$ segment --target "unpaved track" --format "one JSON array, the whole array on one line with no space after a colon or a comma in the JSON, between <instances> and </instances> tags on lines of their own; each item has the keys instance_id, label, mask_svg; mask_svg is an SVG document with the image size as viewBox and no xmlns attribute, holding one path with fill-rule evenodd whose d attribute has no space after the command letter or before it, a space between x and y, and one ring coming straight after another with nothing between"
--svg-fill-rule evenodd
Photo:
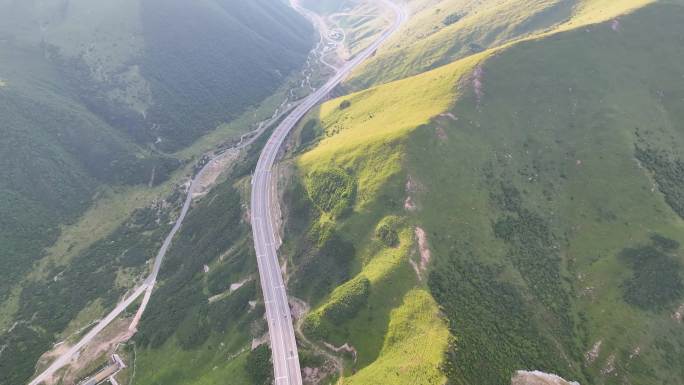
<instances>
[{"instance_id":1,"label":"unpaved track","mask_svg":"<svg viewBox=\"0 0 684 385\"><path fill-rule=\"evenodd\" d=\"M165 255L190 208L193 198L193 194L199 187L201 176L210 167L210 162L200 170L192 181L179 216L155 258L152 271L145 281L126 297L106 316L78 342L58 357L41 373L32 380L28 385L37 385L53 378L56 372L69 363L83 347L89 343L144 293L143 301L129 329L133 334L148 303L157 280L158 274ZM257 186L264 204L260 208L271 210L269 194L270 174L277 152L286 135L301 117L322 99L355 68L366 59L393 33L406 21L406 14L404 10L389 0L379 0L395 10L397 17L392 27L385 31L375 43L347 63L321 88L304 99L275 130L261 155L254 177L256 181L260 171L265 176ZM259 256L260 273L263 288L265 282L270 282L271 297L285 300L277 302L284 306L279 311L287 313L284 317L287 322L281 324L289 324L288 344L293 349L279 351L279 360L276 366L274 350L274 369L277 365L281 369L276 376L276 385L287 384L302 385L301 376L293 329L284 288L275 252L275 238L274 223L270 211L255 211L254 188L252 195L252 216L258 214L256 225L253 221L257 254L266 247L267 252L271 251L275 264L263 269ZM243 141L232 149L241 149L253 143L268 125L263 123L249 140ZM273 345L273 332L270 332L272 346L285 346L283 334L278 335L281 341L276 341L279 345ZM290 367L284 372L282 368L283 359L290 362ZM265 299L267 311L273 313L273 306ZM269 315L269 332L273 326L273 319ZM280 373L293 373L292 377L277 375ZM276 298L274 290L280 290L280 295ZM262 271L273 273L266 276L262 275ZM257 244L257 232L261 242ZM280 282L279 286L272 282ZM260 233L258 229L266 231Z\"/></svg>"},{"instance_id":2,"label":"unpaved track","mask_svg":"<svg viewBox=\"0 0 684 385\"><path fill-rule=\"evenodd\" d=\"M204 173L209 171L213 163L230 151L238 151L254 143L272 123L282 116L284 112L276 111L272 117L259 125L257 129L243 136L238 144L210 160L194 177L188 190L181 212L172 229L165 239L155 258L152 271L142 284L133 290L132 294L120 301L117 306L78 342L56 358L48 367L31 381L28 385L38 385L52 379L56 372L65 366L87 345L112 322L142 295L144 296L140 306L134 318L129 327L130 335L134 335L138 324L151 298L164 257L170 246L175 235L180 228L190 208L194 193L202 189L202 177Z\"/></svg>"}]
</instances>

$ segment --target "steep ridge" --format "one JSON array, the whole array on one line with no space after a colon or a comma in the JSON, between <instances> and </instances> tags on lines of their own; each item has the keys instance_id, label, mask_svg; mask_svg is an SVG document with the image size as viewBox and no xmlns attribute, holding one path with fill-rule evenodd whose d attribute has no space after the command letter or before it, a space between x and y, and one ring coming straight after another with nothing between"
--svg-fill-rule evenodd
<instances>
[{"instance_id":1,"label":"steep ridge","mask_svg":"<svg viewBox=\"0 0 684 385\"><path fill-rule=\"evenodd\" d=\"M681 30L682 3L586 1L573 8L572 17L550 30L412 77L332 100L302 122L292 165L296 172L285 201L298 218L289 222L289 249L296 267L291 279L296 294L314 305L303 324L305 333L314 340L355 348L347 363L357 374L347 373L349 382L394 378L391 373L419 374L415 383L440 383L444 380L411 366L412 358L438 345L445 348L427 367L442 368L451 383L477 384L506 383L517 370L544 370L581 383L614 384L630 381L668 384L680 375L679 365L667 364L682 346L675 333L682 296L679 244L682 239L678 203L679 144L682 139L676 121L681 111L672 102L681 92L681 61L676 48ZM394 315L412 290L427 290L444 316L454 340L419 339L395 355L388 346L402 345ZM652 54L660 58L658 69L652 69ZM662 298L653 309L646 298ZM660 349L648 349L648 341L656 341ZM655 275L639 274L644 267Z\"/></svg>"}]
</instances>

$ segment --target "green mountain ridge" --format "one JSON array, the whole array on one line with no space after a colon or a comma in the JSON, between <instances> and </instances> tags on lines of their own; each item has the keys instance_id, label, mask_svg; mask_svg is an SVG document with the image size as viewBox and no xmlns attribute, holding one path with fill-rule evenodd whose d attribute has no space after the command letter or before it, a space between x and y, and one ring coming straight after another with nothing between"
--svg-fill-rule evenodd
<instances>
[{"instance_id":1,"label":"green mountain ridge","mask_svg":"<svg viewBox=\"0 0 684 385\"><path fill-rule=\"evenodd\" d=\"M407 0L413 18L336 92L338 96L311 110L291 135L278 171L284 243L280 250L297 330L300 359L307 383L332 384L480 385L509 384L518 370L543 371L586 385L679 384L684 376L682 314L684 307L684 195L683 64L684 4L681 0L483 0ZM145 39L128 41L120 74L127 86L101 89L115 70L90 71L101 58L97 48L75 56L84 71L62 84L59 61L34 72L60 74L24 79L0 68L0 108L15 115L16 126L36 124L35 131L16 130L15 137L36 141L30 153L14 143L2 149L13 154L2 168L14 185L6 195L6 243L27 237L55 211L67 216L85 206L100 184L148 183L151 169L174 170L173 151L189 145L208 128L261 101L310 48L310 31L279 1L200 0L191 11L179 0L126 0L142 21L134 26ZM134 340L118 349L127 362L136 362L118 376L119 382L146 385L259 385L272 382L268 349L262 344L267 331L249 223L250 172L269 130L222 175L221 182L194 204L163 265L157 288ZM48 269L52 282L32 282L22 293L17 312L19 319L33 319L0 340L10 354L0 355L0 372L19 367L0 382L10 384L31 373L36 352L43 352L80 312L87 312L95 302L109 307L127 287L123 277L145 270L146 256L156 249L177 210L181 189L156 206L138 211L111 234L79 254L70 265ZM74 133L50 132L51 106L68 107ZM106 138L107 147L70 146L80 127L102 127L91 139ZM302 1L322 15L349 10L347 1ZM16 113L16 105L29 105L40 93L45 120ZM52 59L80 50L56 37L45 50ZM84 104L78 97L84 72L98 106ZM238 60L228 60L246 41L256 48ZM81 159L94 153L111 161L86 167ZM133 128L142 116L157 125L150 133ZM61 1L62 18L82 3ZM78 278L91 271L83 286L89 298L79 298ZM57 163L30 163L37 152ZM195 39L203 26L212 31L212 39ZM122 129L108 114L135 124ZM250 66L241 80L226 75ZM222 110L221 103L234 99L235 111ZM241 91L245 80L257 85L252 92ZM69 89L69 103L49 102L62 96ZM60 298L73 298L69 306L60 306ZM120 164L131 153L137 162ZM152 54L142 41L160 48ZM43 174L40 180L17 178ZM230 52L212 50L218 44ZM185 73L188 65L200 73Z\"/></svg>"},{"instance_id":2,"label":"green mountain ridge","mask_svg":"<svg viewBox=\"0 0 684 385\"><path fill-rule=\"evenodd\" d=\"M399 371L413 383L442 383L409 359L425 348L416 342L397 356L386 347L398 344L392 315L404 308L401 297L413 286L431 293L452 334L441 357L432 361L432 368L442 367L451 384L508 383L516 370L541 370L583 383L600 384L637 383L660 384L679 383L682 365L676 361L683 346L674 313L682 303L682 255L676 246L663 250L656 239L673 246L682 241L678 203L681 137L679 96L682 88L680 49L682 2L658 2L624 15L639 5L635 2L618 5L587 1L574 8L574 18L557 24L557 30L485 52L421 74L330 101L311 114L301 127L313 126L320 138L304 146L295 163L301 186L308 186L310 176L341 167L358 186L350 214L337 218L315 209L304 235L290 234L297 272L293 276L307 287L336 269L350 269L349 277L327 284L329 296L300 294L313 301L314 311L305 320L305 330L312 339L356 347L359 359L350 365L345 383L374 383ZM425 282L420 280L419 236L409 233L395 251L371 234L387 214L403 218L403 228L423 228L432 260ZM322 235L353 243L355 250L335 265L315 263L332 257L306 242ZM356 291L358 277L373 277L382 269L389 278L371 283L369 290ZM404 49L416 55L425 55L422 43ZM376 79L362 68L359 76ZM294 199L289 204L297 208L305 204ZM350 310L349 303L362 303Z\"/></svg>"}]
</instances>

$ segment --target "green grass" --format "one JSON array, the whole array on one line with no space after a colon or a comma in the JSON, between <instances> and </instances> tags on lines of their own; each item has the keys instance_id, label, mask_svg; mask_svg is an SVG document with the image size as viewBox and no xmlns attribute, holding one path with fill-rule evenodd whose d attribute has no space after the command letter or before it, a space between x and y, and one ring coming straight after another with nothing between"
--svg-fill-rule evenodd
<instances>
[{"instance_id":1,"label":"green grass","mask_svg":"<svg viewBox=\"0 0 684 385\"><path fill-rule=\"evenodd\" d=\"M342 380L342 384L404 384L408 385L419 384L439 385L445 383L446 379L436 363L440 362L449 341L449 332L434 300L427 291L420 289L413 289L406 294L401 304L391 312L387 333L378 359L355 374Z\"/></svg>"},{"instance_id":2,"label":"green grass","mask_svg":"<svg viewBox=\"0 0 684 385\"><path fill-rule=\"evenodd\" d=\"M324 131L324 136L316 146L302 155L298 160L299 166L306 174L332 166L353 169L358 184L357 191L356 209L361 209L376 197L383 184L400 171L402 147L401 139L410 131L446 109L457 93L456 83L465 73L473 68L479 57L475 57L425 74L343 97L352 104L347 108L340 109L340 100L333 100L322 105L317 112L317 119Z\"/></svg>"},{"instance_id":3,"label":"green grass","mask_svg":"<svg viewBox=\"0 0 684 385\"><path fill-rule=\"evenodd\" d=\"M230 380L230 384L241 385L252 385L249 375L245 370L245 366L248 353L242 353L233 358L234 351L229 348L234 342L234 337L240 333L231 333L231 336L212 338L212 342L196 350L185 351L170 341L161 348L152 350L137 349L136 372L133 383L149 385L175 384L194 385L223 385Z\"/></svg>"},{"instance_id":4,"label":"green grass","mask_svg":"<svg viewBox=\"0 0 684 385\"><path fill-rule=\"evenodd\" d=\"M682 139L677 120L681 110L631 82L644 82L668 95L681 95L682 84L674 74L682 59L668 47L675 43L682 7L670 5L655 5L621 18L619 33L602 24L513 46L483 64L483 96L480 103L470 91L450 110L459 121L441 118L415 132L410 141L408 172L427 188L417 199L423 210L417 214L431 236L438 269L446 268L445 256L457 254L503 269L496 278L524 296L526 312L540 315L535 327L542 337L566 342L552 356L562 357L567 363L549 367L544 361L527 361L523 352L497 358L513 370L523 365L567 373L571 379L609 385L626 378L633 382L668 383L682 373L670 365L658 350L648 348L648 341L661 338L675 339L674 347L683 342L671 331L673 303L667 311L656 312L644 311L626 302L623 282L631 276L630 267L617 257L623 248L644 245L652 234L657 233L682 241L682 222L655 187L650 173L635 160L635 145L642 140L676 155ZM556 251L549 250L549 256L561 256L559 285L572 297L571 318L576 326L564 332L555 327L554 304L561 303L559 299L532 299L540 280L528 281L525 275L539 272L513 262L517 256L524 256L528 249L518 251L494 236L493 224L507 215L491 196L501 193L501 182L514 184L520 191L524 206L542 218L553 235ZM596 363L583 370L583 357L576 357L574 344L584 353L598 340L604 341L601 353ZM491 371L498 363L492 360L487 367L459 367L458 356L453 362L463 381L472 381L483 371ZM618 355L619 375L614 378L599 374L611 354ZM452 332L465 342L475 335L464 322L453 324ZM464 303L446 315L460 319L459 313L475 311L482 305ZM473 328L484 329L496 322L479 319L470 321ZM464 356L483 353L479 347L461 347ZM458 301L457 291L439 301L443 306ZM655 56L659 57L659 69L644 71ZM639 358L629 360L629 354L637 345L642 349ZM435 134L439 127L449 138L443 141ZM671 138L671 143L663 144L662 137ZM537 337L526 337L529 342L538 341ZM459 328L472 335L460 335Z\"/></svg>"},{"instance_id":5,"label":"green grass","mask_svg":"<svg viewBox=\"0 0 684 385\"><path fill-rule=\"evenodd\" d=\"M608 0L489 0L476 2L460 0L449 0L433 1L417 0L410 3L413 14L407 25L394 37L378 51L377 55L367 62L355 72L347 83L353 88L357 89L418 74L485 49L500 47L517 40L534 37L540 34L578 28L584 26L609 20L653 1L649 0L612 1ZM445 24L443 20L453 13L462 16L457 23Z\"/></svg>"},{"instance_id":6,"label":"green grass","mask_svg":"<svg viewBox=\"0 0 684 385\"><path fill-rule=\"evenodd\" d=\"M512 1L497 4L518 15L494 44L498 47L419 75L329 101L302 123L319 136L296 158L300 177L330 167L341 167L358 180L357 198L352 213L327 225L356 244L355 272L369 278L368 271L391 271L390 278L371 285L368 305L353 318L327 329L323 338L339 345L348 341L359 350L358 374L375 367L399 366L401 358L382 349L377 335L387 336L390 310L400 307L395 296L416 284L410 266L374 268L386 253L372 233L383 216L401 213L407 175L419 186L409 193L419 209L408 220L426 229L434 260L428 286L447 317L455 342L432 362L436 368L444 358L446 373L454 384L505 383L515 369L537 369L558 373L574 381L603 384L655 378L658 384L671 382L682 372L661 351L676 352L683 346L679 339L665 344L673 335L672 310L652 313L624 301L625 282L631 275L630 266L617 257L622 249L643 244L655 233L681 241L682 222L657 190L657 186L678 189L678 183L659 182L635 160L635 144L665 147L670 164L678 165L682 136L676 131L682 108L675 103L682 90L676 69L681 60L671 49L676 39L680 7L656 4L625 16L648 1L607 2L589 1L577 3L534 2L536 7L516 9ZM375 64L390 78L405 76L403 65L418 72L452 56L441 52L423 67L407 60L405 55L433 55L410 45L411 37L429 43L430 37L400 35L405 46L388 45L386 51L397 50L397 62L383 61L383 50L352 83L367 76L371 84L387 80L371 70ZM598 340L604 343L597 362L584 366L584 354ZM621 365L616 378L599 374L613 354ZM659 285L649 276L638 276L639 283L650 289ZM645 70L655 55L662 59L654 71ZM314 309L314 316L331 304L324 299ZM637 345L642 350L639 358L628 358ZM482 23L491 7L476 15ZM607 22L621 16L615 30ZM635 84L646 81L655 92ZM656 340L661 349L647 349ZM398 285L384 292L388 282ZM481 81L481 93L472 90Z\"/></svg>"}]
</instances>

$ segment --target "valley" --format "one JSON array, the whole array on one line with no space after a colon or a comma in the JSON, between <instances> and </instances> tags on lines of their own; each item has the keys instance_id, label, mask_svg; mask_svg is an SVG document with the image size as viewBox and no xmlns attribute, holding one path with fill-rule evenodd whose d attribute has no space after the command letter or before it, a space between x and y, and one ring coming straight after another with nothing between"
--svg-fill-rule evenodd
<instances>
[{"instance_id":1,"label":"valley","mask_svg":"<svg viewBox=\"0 0 684 385\"><path fill-rule=\"evenodd\" d=\"M678 384L684 376L682 320L684 297L683 117L684 77L682 50L684 3L680 0L311 0L235 2L231 0L173 1L134 0L96 5L83 0L7 1L0 2L0 52L15 53L0 61L0 110L3 114L0 173L5 200L0 203L0 267L10 278L0 284L0 384L69 384L92 381L133 385L394 384L429 385Z\"/></svg>"}]
</instances>

